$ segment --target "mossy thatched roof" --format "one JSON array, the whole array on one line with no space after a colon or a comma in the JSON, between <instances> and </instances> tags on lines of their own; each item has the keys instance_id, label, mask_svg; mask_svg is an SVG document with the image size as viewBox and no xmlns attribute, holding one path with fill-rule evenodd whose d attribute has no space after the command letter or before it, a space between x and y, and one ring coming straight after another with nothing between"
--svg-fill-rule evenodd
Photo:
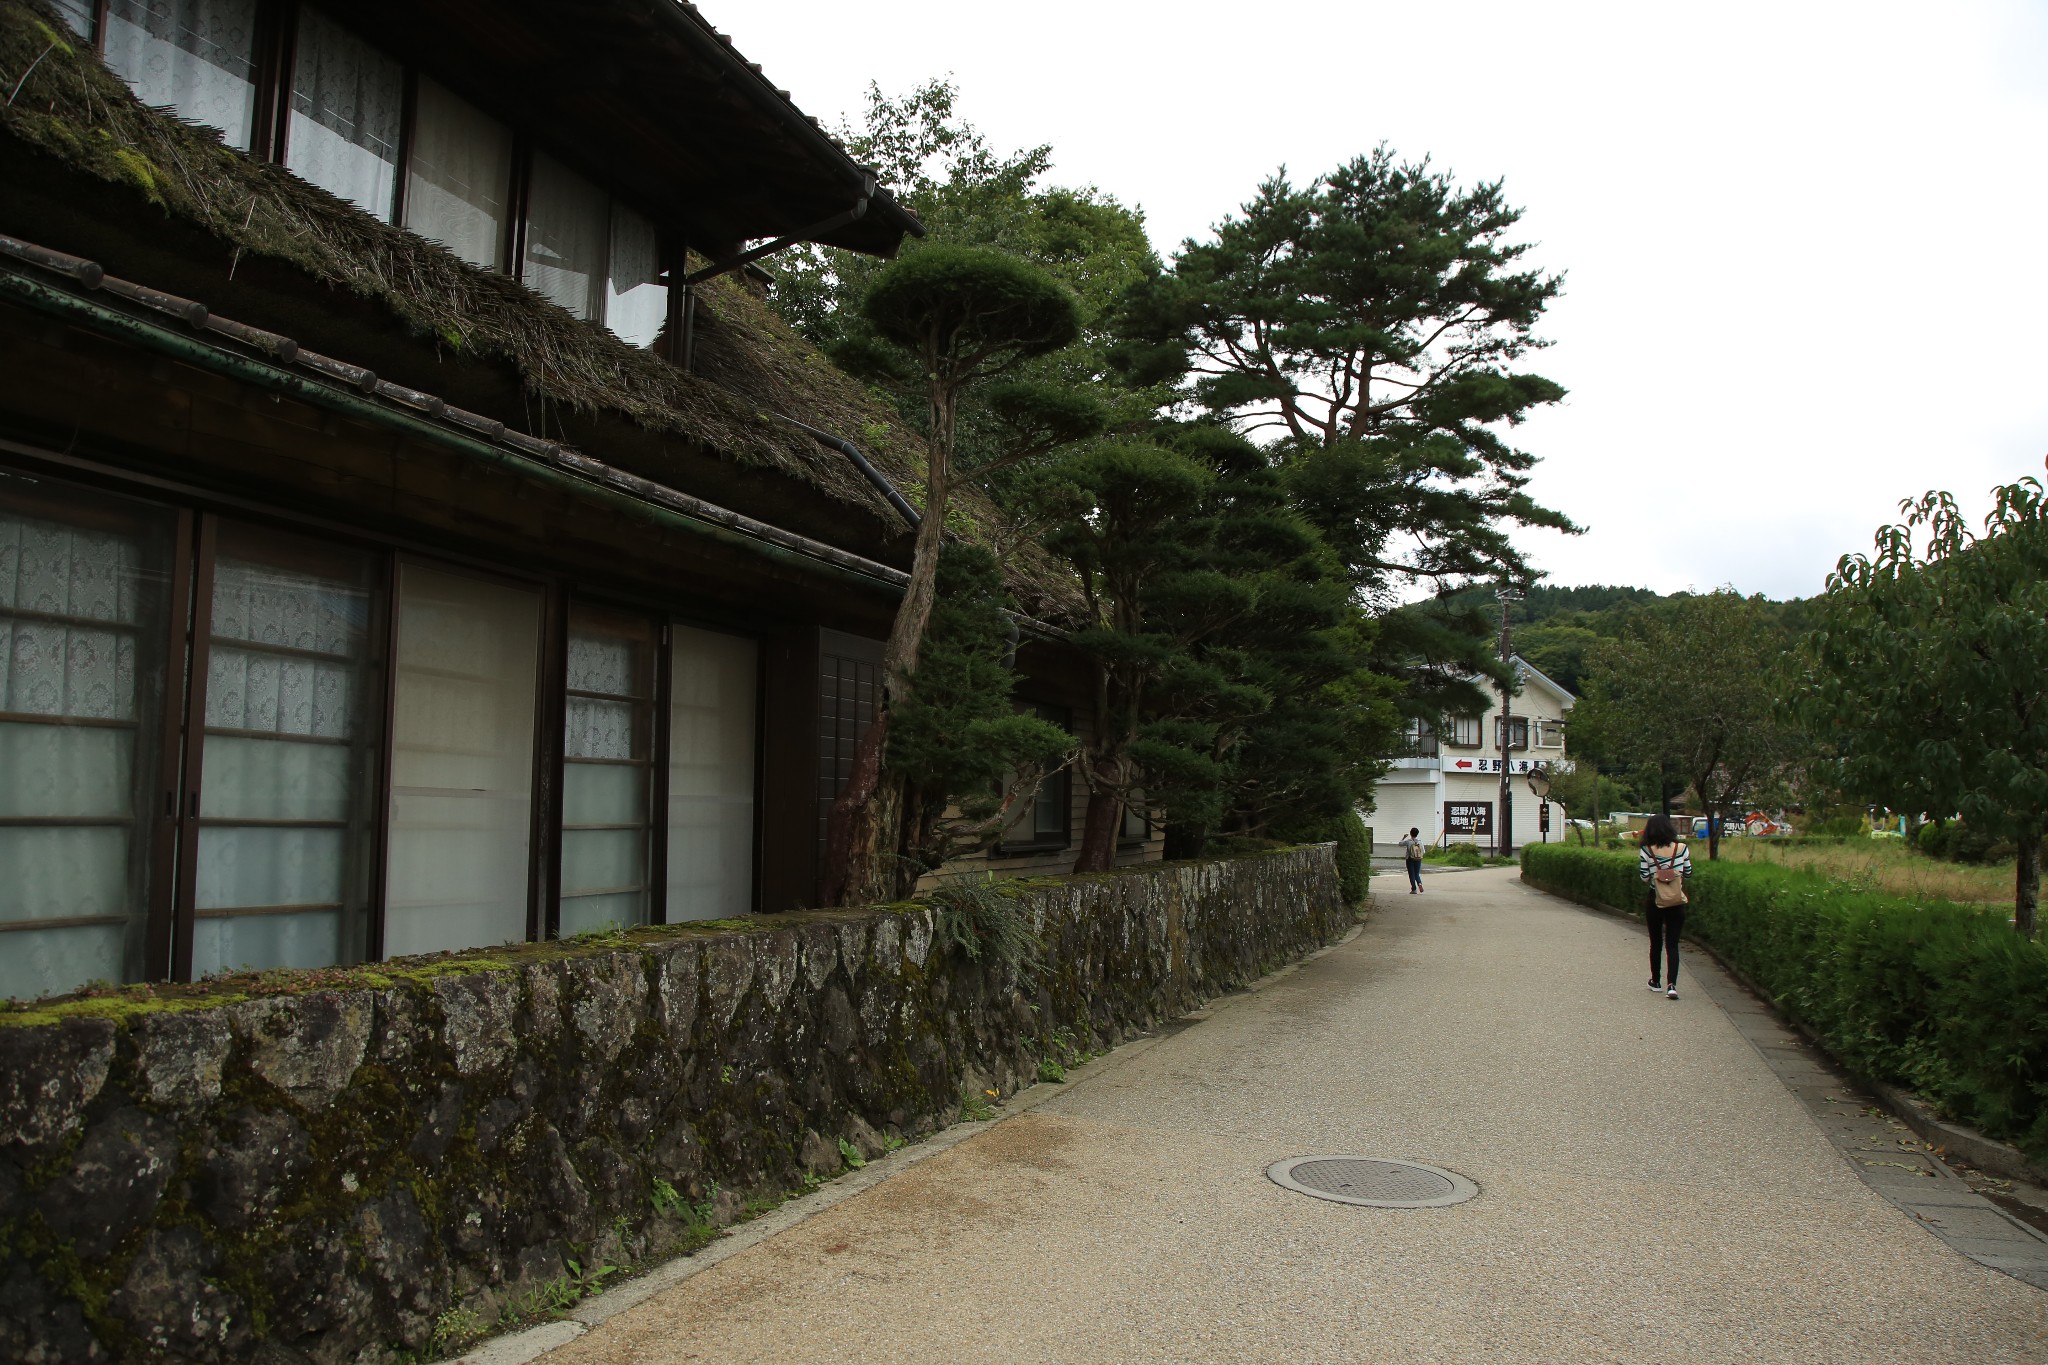
<instances>
[{"instance_id":1,"label":"mossy thatched roof","mask_svg":"<svg viewBox=\"0 0 2048 1365\"><path fill-rule=\"evenodd\" d=\"M620 416L650 433L685 440L726 462L785 475L870 519L864 539L897 534L901 520L844 457L776 418L782 413L853 440L916 501L922 477L922 442L895 414L795 333L772 308L731 275L700 286L694 375L571 314L506 275L474 267L433 242L379 220L283 169L224 146L217 132L148 106L51 12L34 0L0 0L0 92L19 88L12 103L0 105L0 133L86 176L136 195L137 209L194 225L223 244L226 266L261 260L281 264L385 309L424 345L513 372L525 394L570 413ZM1055 619L1067 616L1075 589L1049 558L1028 547L1006 564L1011 587L1026 612ZM991 504L969 495L953 520L970 536L998 516ZM645 467L635 471L659 479L671 471ZM318 346L315 329L301 336Z\"/></svg>"}]
</instances>

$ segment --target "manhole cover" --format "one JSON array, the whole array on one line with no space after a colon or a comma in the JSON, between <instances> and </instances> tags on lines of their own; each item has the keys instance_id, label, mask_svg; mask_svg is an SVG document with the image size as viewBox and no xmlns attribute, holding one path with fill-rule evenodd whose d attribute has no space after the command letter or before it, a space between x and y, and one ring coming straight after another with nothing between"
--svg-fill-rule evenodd
<instances>
[{"instance_id":1,"label":"manhole cover","mask_svg":"<svg viewBox=\"0 0 2048 1365\"><path fill-rule=\"evenodd\" d=\"M1285 1160L1268 1167L1267 1176L1280 1186L1322 1199L1370 1207L1405 1208L1438 1207L1463 1202L1479 1193L1475 1183L1452 1172L1417 1162L1353 1156L1311 1156Z\"/></svg>"}]
</instances>

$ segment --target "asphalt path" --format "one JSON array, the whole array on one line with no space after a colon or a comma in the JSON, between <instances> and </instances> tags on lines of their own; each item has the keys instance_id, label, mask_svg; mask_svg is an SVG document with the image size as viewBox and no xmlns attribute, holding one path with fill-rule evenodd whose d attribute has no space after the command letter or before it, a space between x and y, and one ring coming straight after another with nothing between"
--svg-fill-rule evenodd
<instances>
[{"instance_id":1,"label":"asphalt path","mask_svg":"<svg viewBox=\"0 0 2048 1365\"><path fill-rule=\"evenodd\" d=\"M1648 992L1640 931L1525 888L1509 868L1432 879L1421 897L1390 887L1357 937L1197 1023L1094 1064L1050 1097L809 1216L598 1324L547 1355L548 1365L642 1365L687 1361L925 1362L1699 1361L2048 1362L2048 1293L1970 1261L1870 1188L1715 1001L1682 975L1678 1002ZM1309 1198L1265 1179L1275 1160L1321 1153L1407 1158L1451 1169L1479 1185L1478 1197L1448 1208L1363 1209Z\"/></svg>"}]
</instances>

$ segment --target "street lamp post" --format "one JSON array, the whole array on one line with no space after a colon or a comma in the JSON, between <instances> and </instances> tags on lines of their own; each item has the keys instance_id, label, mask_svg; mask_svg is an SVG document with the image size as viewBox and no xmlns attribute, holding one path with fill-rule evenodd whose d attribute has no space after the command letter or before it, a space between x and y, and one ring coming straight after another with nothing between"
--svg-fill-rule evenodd
<instances>
[{"instance_id":1,"label":"street lamp post","mask_svg":"<svg viewBox=\"0 0 2048 1365\"><path fill-rule=\"evenodd\" d=\"M1510 585L1502 584L1496 592L1501 609L1500 657L1509 674L1509 679L1502 682L1499 742L1500 764L1499 805L1500 828L1496 838L1496 854L1502 857L1512 857L1512 792L1510 782L1510 767L1512 656L1510 641L1510 609L1513 603L1522 600L1524 593Z\"/></svg>"}]
</instances>

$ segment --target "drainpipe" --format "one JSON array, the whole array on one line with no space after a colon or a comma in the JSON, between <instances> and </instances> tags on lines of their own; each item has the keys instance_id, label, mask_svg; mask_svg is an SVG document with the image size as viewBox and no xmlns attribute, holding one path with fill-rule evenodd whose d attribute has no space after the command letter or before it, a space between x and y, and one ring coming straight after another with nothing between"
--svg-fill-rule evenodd
<instances>
[{"instance_id":1,"label":"drainpipe","mask_svg":"<svg viewBox=\"0 0 2048 1365\"><path fill-rule=\"evenodd\" d=\"M708 265L685 275L681 283L681 343L679 349L679 365L687 373L694 372L694 321L698 285L799 243L814 240L824 234L853 223L865 215L877 189L877 181L871 176L863 179L861 195L849 209L791 233L742 252L727 261Z\"/></svg>"},{"instance_id":2,"label":"drainpipe","mask_svg":"<svg viewBox=\"0 0 2048 1365\"><path fill-rule=\"evenodd\" d=\"M874 466L860 450L850 442L784 414L773 414L783 421L811 435L822 444L840 452L863 474L870 483L895 509L913 531L919 527L922 517L902 495L884 473Z\"/></svg>"}]
</instances>

